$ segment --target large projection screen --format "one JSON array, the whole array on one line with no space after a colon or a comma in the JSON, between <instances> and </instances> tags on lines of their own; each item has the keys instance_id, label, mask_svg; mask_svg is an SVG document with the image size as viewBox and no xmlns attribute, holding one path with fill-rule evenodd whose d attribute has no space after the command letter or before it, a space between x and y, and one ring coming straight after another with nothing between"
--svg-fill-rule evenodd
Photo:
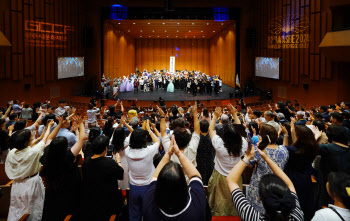
<instances>
[{"instance_id":1,"label":"large projection screen","mask_svg":"<svg viewBox=\"0 0 350 221\"><path fill-rule=\"evenodd\" d=\"M57 58L58 62L58 66L57 64L58 70L58 79L59 79L84 76L84 57L59 57Z\"/></svg>"},{"instance_id":2,"label":"large projection screen","mask_svg":"<svg viewBox=\"0 0 350 221\"><path fill-rule=\"evenodd\" d=\"M261 77L276 79L279 79L280 65L280 60L279 58L263 57L256 57L255 66L256 64L255 70L256 76Z\"/></svg>"}]
</instances>

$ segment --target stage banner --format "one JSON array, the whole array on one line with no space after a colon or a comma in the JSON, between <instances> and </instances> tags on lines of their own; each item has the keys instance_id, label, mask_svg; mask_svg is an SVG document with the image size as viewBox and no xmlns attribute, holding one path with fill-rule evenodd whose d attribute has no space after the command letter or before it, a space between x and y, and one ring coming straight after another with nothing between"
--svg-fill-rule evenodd
<instances>
[{"instance_id":1,"label":"stage banner","mask_svg":"<svg viewBox=\"0 0 350 221\"><path fill-rule=\"evenodd\" d=\"M170 59L170 67L169 71L172 73L175 73L175 56L171 56Z\"/></svg>"}]
</instances>

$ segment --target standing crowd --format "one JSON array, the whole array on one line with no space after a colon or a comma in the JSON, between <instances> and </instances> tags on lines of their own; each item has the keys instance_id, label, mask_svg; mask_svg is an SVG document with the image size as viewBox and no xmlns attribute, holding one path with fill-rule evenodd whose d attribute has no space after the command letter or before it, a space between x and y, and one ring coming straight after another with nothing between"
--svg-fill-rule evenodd
<instances>
[{"instance_id":1,"label":"standing crowd","mask_svg":"<svg viewBox=\"0 0 350 221\"><path fill-rule=\"evenodd\" d=\"M164 100L160 99L160 105L155 108L141 109L134 106L127 110L120 101L106 109L96 107L96 102L93 98L84 117L62 99L54 107L49 101L35 103L31 106L16 100L8 102L8 106L2 109L0 123L0 160L5 163L5 171L9 179L13 180L8 220L18 221L24 214L30 214L27 220L63 220L70 214L72 220L110 220L110 216L118 220L140 221L145 220L211 220L212 216L238 216L243 220L311 220L315 221L350 220L350 121L350 103L344 103L306 110L297 104L292 105L290 101L280 102L261 112L248 107L242 100L234 106L230 104L225 107L217 107L212 111L196 102L186 110L175 105L166 108ZM128 190L127 203L119 190ZM104 125L98 125L98 117L103 119ZM34 124L28 125L29 119Z\"/></svg>"}]
</instances>

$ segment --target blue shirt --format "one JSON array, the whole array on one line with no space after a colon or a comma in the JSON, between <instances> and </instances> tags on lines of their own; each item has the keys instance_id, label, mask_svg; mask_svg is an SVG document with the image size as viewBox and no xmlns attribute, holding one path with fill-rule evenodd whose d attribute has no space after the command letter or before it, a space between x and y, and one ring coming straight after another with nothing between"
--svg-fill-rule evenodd
<instances>
[{"instance_id":1,"label":"blue shirt","mask_svg":"<svg viewBox=\"0 0 350 221\"><path fill-rule=\"evenodd\" d=\"M15 114L16 113L20 113L22 108L21 106L17 104L13 104L12 107L12 108Z\"/></svg>"},{"instance_id":2,"label":"blue shirt","mask_svg":"<svg viewBox=\"0 0 350 221\"><path fill-rule=\"evenodd\" d=\"M68 141L68 148L71 148L78 140L78 139L75 134L71 132L66 128L61 128L58 133L56 137L66 137Z\"/></svg>"}]
</instances>

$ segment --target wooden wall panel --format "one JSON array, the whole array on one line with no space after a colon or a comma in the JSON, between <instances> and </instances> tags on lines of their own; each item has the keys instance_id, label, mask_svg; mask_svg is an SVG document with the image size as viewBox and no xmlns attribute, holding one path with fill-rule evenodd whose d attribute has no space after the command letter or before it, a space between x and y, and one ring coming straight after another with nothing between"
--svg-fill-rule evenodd
<instances>
[{"instance_id":1,"label":"wooden wall panel","mask_svg":"<svg viewBox=\"0 0 350 221\"><path fill-rule=\"evenodd\" d=\"M18 81L25 80L26 83L34 83L34 86L42 86L57 79L57 56L84 56L83 43L81 37L82 27L84 27L84 19L78 20L82 9L81 5L83 0L4 0L5 5L9 5L8 9L4 11L0 11L0 16L4 18L4 26L0 26L0 28L11 42L12 46L7 55L0 57L0 64L4 64L0 70L0 78L10 80ZM64 31L64 26L71 26L73 30Z\"/></svg>"},{"instance_id":2,"label":"wooden wall panel","mask_svg":"<svg viewBox=\"0 0 350 221\"><path fill-rule=\"evenodd\" d=\"M308 78L315 81L331 77L331 63L324 55L320 53L319 45L326 32L331 30L331 17L330 10L326 10L322 11L322 0L255 0L257 7L255 8L256 20L254 23L257 31L257 41L256 56L262 56L277 57L281 58L280 75L280 79L293 85L300 85L302 79ZM281 48L271 48L266 37L274 36L282 38L282 43L276 43ZM273 35L271 30L276 31ZM292 39L288 38L293 35Z\"/></svg>"},{"instance_id":3,"label":"wooden wall panel","mask_svg":"<svg viewBox=\"0 0 350 221\"><path fill-rule=\"evenodd\" d=\"M125 76L135 72L135 62L137 64L148 57L147 46L145 50L135 50L135 40L125 33L120 30L115 26L106 22L104 25L104 36L103 34L104 48L103 52L104 54L104 68L103 72L106 77L112 77L112 78ZM135 53L136 54L141 54L140 58L135 61ZM147 41L142 42L137 42L137 44L143 44L147 45Z\"/></svg>"},{"instance_id":4,"label":"wooden wall panel","mask_svg":"<svg viewBox=\"0 0 350 221\"><path fill-rule=\"evenodd\" d=\"M222 78L224 83L229 85L233 87L235 86L236 62L236 34L235 25L231 24L226 27L212 38L210 41L210 75L218 75Z\"/></svg>"},{"instance_id":5,"label":"wooden wall panel","mask_svg":"<svg viewBox=\"0 0 350 221\"><path fill-rule=\"evenodd\" d=\"M209 51L209 39L143 39L135 39L135 44L136 56L135 54L136 65L139 69L141 71L145 69L149 71L156 69L160 70L164 68L168 70L170 63L170 56L175 56L175 70L182 70L186 69L190 71L195 70L200 70L201 72L210 73ZM145 42L154 42L150 45ZM137 53L141 50L144 53ZM147 54L145 51L147 47ZM206 64L203 63L206 61ZM146 43L139 43L144 42Z\"/></svg>"}]
</instances>

